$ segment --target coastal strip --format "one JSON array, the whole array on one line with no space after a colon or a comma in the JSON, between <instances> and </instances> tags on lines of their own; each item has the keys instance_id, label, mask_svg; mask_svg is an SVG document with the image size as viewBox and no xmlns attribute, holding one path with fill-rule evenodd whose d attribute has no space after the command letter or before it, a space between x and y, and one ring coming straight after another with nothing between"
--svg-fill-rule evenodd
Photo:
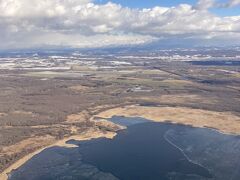
<instances>
[{"instance_id":1,"label":"coastal strip","mask_svg":"<svg viewBox=\"0 0 240 180\"><path fill-rule=\"evenodd\" d=\"M107 119L115 116L136 117L140 117L157 122L169 122L174 124L178 124L189 125L194 127L207 128L211 128L225 134L240 135L240 117L229 112L221 112L211 111L200 109L195 109L184 107L154 107L134 105L127 106L108 109L97 114L89 119L93 121L95 117L102 119ZM96 128L92 128L84 133L77 135L71 136L53 143L25 156L14 163L0 174L0 180L7 180L10 173L21 166L29 160L34 156L40 153L44 150L51 147L56 146L60 146L64 147L73 148L77 146L70 144L66 144L67 141L72 139L79 140L88 140L101 137L112 138L116 135L116 132L112 132L110 131L104 132ZM101 121L97 122L101 124Z\"/></svg>"},{"instance_id":2,"label":"coastal strip","mask_svg":"<svg viewBox=\"0 0 240 180\"><path fill-rule=\"evenodd\" d=\"M57 146L71 148L77 147L76 145L65 143L68 141L73 139L76 140L80 141L85 140L89 140L102 137L108 138L112 138L117 134L114 132L107 132L103 133L102 131L95 129L91 129L86 132L79 135L76 135L65 138L54 143L50 145L37 150L32 153L29 154L20 159L3 171L0 175L0 180L8 180L8 176L12 171L17 169L27 162L29 160L36 155L40 153L44 150L51 147Z\"/></svg>"},{"instance_id":3,"label":"coastal strip","mask_svg":"<svg viewBox=\"0 0 240 180\"><path fill-rule=\"evenodd\" d=\"M207 128L213 129L225 134L240 135L240 116L235 115L231 112L219 112L200 109L196 109L184 107L153 107L136 105L128 106L110 109L100 113L96 116L99 118L108 119L114 116L137 117L139 117L154 121L155 122L167 122L175 124L180 124L192 126L192 127Z\"/></svg>"}]
</instances>

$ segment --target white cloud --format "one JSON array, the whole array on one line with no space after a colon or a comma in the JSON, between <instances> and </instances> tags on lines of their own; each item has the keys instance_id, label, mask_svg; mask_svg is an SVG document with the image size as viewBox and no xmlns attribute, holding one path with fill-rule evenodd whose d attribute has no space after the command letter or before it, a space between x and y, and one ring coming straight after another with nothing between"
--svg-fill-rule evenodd
<instances>
[{"instance_id":1,"label":"white cloud","mask_svg":"<svg viewBox=\"0 0 240 180\"><path fill-rule=\"evenodd\" d=\"M240 0L229 0L226 2L222 2L218 0L198 0L196 7L197 9L202 10L208 10L210 8L214 8L212 7L219 8L228 8L238 6L240 6Z\"/></svg>"},{"instance_id":2,"label":"white cloud","mask_svg":"<svg viewBox=\"0 0 240 180\"><path fill-rule=\"evenodd\" d=\"M202 10L206 10L210 8L215 6L216 4L215 0L199 0L196 6L197 9Z\"/></svg>"},{"instance_id":3,"label":"white cloud","mask_svg":"<svg viewBox=\"0 0 240 180\"><path fill-rule=\"evenodd\" d=\"M230 0L229 2L225 4L225 7L229 7L240 6L240 0Z\"/></svg>"},{"instance_id":4,"label":"white cloud","mask_svg":"<svg viewBox=\"0 0 240 180\"><path fill-rule=\"evenodd\" d=\"M149 9L131 9L114 3L110 3L99 5L90 0L0 0L0 48L22 47L25 48L47 46L45 45L56 46L85 47L96 47L114 45L139 44L153 41L157 39L173 37L188 38L197 38L201 39L208 38L216 38L220 39L224 35L223 39L230 38L239 37L240 29L240 16L230 17L219 17L209 13L207 9L215 5L215 1L211 0L200 0L195 7L187 4L182 4L178 6L169 8L163 7L156 7ZM234 6L238 4L239 0L232 0L228 6Z\"/></svg>"}]
</instances>

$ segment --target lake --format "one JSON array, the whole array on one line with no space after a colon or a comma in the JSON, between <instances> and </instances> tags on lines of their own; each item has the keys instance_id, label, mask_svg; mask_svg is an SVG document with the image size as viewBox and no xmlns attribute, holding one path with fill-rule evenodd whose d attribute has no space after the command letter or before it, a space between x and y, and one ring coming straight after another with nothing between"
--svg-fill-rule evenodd
<instances>
[{"instance_id":1,"label":"lake","mask_svg":"<svg viewBox=\"0 0 240 180\"><path fill-rule=\"evenodd\" d=\"M202 61L186 61L187 63L191 63L193 65L208 66L240 66L240 61L228 60L204 60Z\"/></svg>"},{"instance_id":2,"label":"lake","mask_svg":"<svg viewBox=\"0 0 240 180\"><path fill-rule=\"evenodd\" d=\"M127 129L119 131L117 135L112 139L101 138L87 141L78 141L72 140L68 142L79 146L75 148L53 147L45 150L39 154L35 156L21 167L11 173L10 180L20 180L24 179L31 180L47 180L62 179L67 180L80 179L97 179L148 180L164 180L177 179L196 180L211 179L224 180L228 179L239 180L240 178L239 168L240 156L240 137L221 134L216 131L204 128L195 128L188 126L165 123L157 123L141 118L114 117L108 120L116 123L127 126Z\"/></svg>"}]
</instances>

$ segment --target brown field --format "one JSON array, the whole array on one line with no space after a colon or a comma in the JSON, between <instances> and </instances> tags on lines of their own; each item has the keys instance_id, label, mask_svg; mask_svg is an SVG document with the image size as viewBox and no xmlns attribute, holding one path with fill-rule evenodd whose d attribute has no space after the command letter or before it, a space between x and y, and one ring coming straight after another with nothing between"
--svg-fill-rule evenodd
<instances>
[{"instance_id":1,"label":"brown field","mask_svg":"<svg viewBox=\"0 0 240 180\"><path fill-rule=\"evenodd\" d=\"M240 134L240 111L239 107L240 91L240 82L238 74L230 75L228 71L239 72L236 67L222 67L220 72L219 67L195 66L182 62L171 62L160 60L143 60L139 59L129 60L132 64L115 66L109 65L109 59L96 61L92 66L86 59L86 64L79 64L68 66L66 62L56 62L55 66L67 67L63 70L49 70L48 63L52 63L52 59L46 62L46 67L41 65L42 70L33 68L25 69L20 68L12 69L0 69L0 172L7 172L18 167L44 148L53 145L57 142L64 142L70 138L91 138L103 136L112 137L121 127L103 120L96 122L93 117L100 116L104 118L116 115L133 116L138 116L159 122L168 122L185 124L197 127L210 127L226 133ZM17 67L21 65L21 59L17 59ZM111 67L106 70L102 67Z\"/></svg>"}]
</instances>

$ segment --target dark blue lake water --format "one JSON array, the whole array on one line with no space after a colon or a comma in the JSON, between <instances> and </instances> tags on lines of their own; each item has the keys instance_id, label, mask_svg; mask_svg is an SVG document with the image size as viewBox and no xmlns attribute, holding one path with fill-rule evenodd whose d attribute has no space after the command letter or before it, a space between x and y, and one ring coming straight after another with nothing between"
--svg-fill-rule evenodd
<instances>
[{"instance_id":1,"label":"dark blue lake water","mask_svg":"<svg viewBox=\"0 0 240 180\"><path fill-rule=\"evenodd\" d=\"M189 61L186 63L191 63L193 65L210 66L240 66L240 61L236 61L224 60L210 60L206 61Z\"/></svg>"},{"instance_id":2,"label":"dark blue lake water","mask_svg":"<svg viewBox=\"0 0 240 180\"><path fill-rule=\"evenodd\" d=\"M207 179L226 180L226 176L234 180L240 180L239 166L240 144L240 138L236 136L232 136L224 135L212 130L200 128L194 128L187 126L164 123L156 123L140 118L113 117L110 121L124 125L128 125L127 129L119 131L116 137L112 139L101 138L88 141L78 141L72 140L67 143L79 145L79 147L73 148L53 147L45 150L34 157L17 170L11 173L10 180L58 180L111 179L134 180L182 180L200 180Z\"/></svg>"}]
</instances>

